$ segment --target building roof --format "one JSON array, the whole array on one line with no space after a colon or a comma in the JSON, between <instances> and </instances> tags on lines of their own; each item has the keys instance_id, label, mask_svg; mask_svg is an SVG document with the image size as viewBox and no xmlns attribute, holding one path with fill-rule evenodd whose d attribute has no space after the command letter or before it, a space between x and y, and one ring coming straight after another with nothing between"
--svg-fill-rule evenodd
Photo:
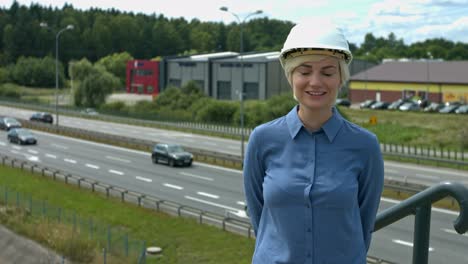
<instances>
[{"instance_id":1,"label":"building roof","mask_svg":"<svg viewBox=\"0 0 468 264\"><path fill-rule=\"evenodd\" d=\"M435 83L458 84L468 84L468 61L436 61L430 60L428 61L392 61L386 62L354 75L349 79L352 81L366 81L373 82L377 81L382 82L398 82L421 83Z\"/></svg>"},{"instance_id":2,"label":"building roof","mask_svg":"<svg viewBox=\"0 0 468 264\"><path fill-rule=\"evenodd\" d=\"M225 58L217 60L219 62L240 62L241 60L244 62L259 62L263 63L264 62L268 62L274 60L278 60L279 63L278 59L280 52L276 51L272 51L274 52L259 52L247 53L233 57Z\"/></svg>"}]
</instances>

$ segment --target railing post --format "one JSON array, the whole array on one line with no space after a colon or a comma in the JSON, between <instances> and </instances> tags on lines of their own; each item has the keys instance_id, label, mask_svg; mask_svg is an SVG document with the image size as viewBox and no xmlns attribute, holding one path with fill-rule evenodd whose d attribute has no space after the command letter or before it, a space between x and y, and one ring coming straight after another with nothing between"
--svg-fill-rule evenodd
<instances>
[{"instance_id":1,"label":"railing post","mask_svg":"<svg viewBox=\"0 0 468 264\"><path fill-rule=\"evenodd\" d=\"M413 243L413 264L428 264L429 242L430 233L431 211L431 204L427 204L422 206L415 209L415 216L414 229L415 227Z\"/></svg>"}]
</instances>

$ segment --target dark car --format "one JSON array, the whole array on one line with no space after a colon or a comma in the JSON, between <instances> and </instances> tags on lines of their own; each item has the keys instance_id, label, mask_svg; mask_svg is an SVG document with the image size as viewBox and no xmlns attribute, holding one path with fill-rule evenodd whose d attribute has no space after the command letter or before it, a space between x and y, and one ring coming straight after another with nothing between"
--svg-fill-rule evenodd
<instances>
[{"instance_id":1,"label":"dark car","mask_svg":"<svg viewBox=\"0 0 468 264\"><path fill-rule=\"evenodd\" d=\"M30 121L37 121L41 122L48 123L52 124L53 122L53 117L50 113L44 112L36 112L38 113L34 113L30 118Z\"/></svg>"},{"instance_id":2,"label":"dark car","mask_svg":"<svg viewBox=\"0 0 468 264\"><path fill-rule=\"evenodd\" d=\"M33 145L37 144L37 139L34 134L31 133L28 129L20 128L13 128L15 129L10 129L10 130L7 134L7 138L9 142L13 143L17 143L21 145L31 144Z\"/></svg>"},{"instance_id":3,"label":"dark car","mask_svg":"<svg viewBox=\"0 0 468 264\"><path fill-rule=\"evenodd\" d=\"M159 143L154 146L152 153L152 156L151 156L153 163L157 163L161 162L166 163L170 166L173 167L177 165L181 165L190 166L192 165L193 158L192 154L184 150L183 147L177 144L171 144Z\"/></svg>"},{"instance_id":4,"label":"dark car","mask_svg":"<svg viewBox=\"0 0 468 264\"><path fill-rule=\"evenodd\" d=\"M0 127L1 129L9 131L11 129L16 128L20 128L22 127L21 123L14 118L8 117L2 117L0 121Z\"/></svg>"},{"instance_id":5,"label":"dark car","mask_svg":"<svg viewBox=\"0 0 468 264\"><path fill-rule=\"evenodd\" d=\"M375 103L377 102L374 100L367 100L365 101L360 104L360 108L362 109L367 108L369 108Z\"/></svg>"},{"instance_id":6,"label":"dark car","mask_svg":"<svg viewBox=\"0 0 468 264\"><path fill-rule=\"evenodd\" d=\"M377 102L373 104L372 104L370 108L373 109L387 109L390 104L390 103L382 101L379 101Z\"/></svg>"},{"instance_id":7,"label":"dark car","mask_svg":"<svg viewBox=\"0 0 468 264\"><path fill-rule=\"evenodd\" d=\"M350 107L351 103L348 99L344 98L337 98L335 104L335 105L339 106L343 106Z\"/></svg>"}]
</instances>

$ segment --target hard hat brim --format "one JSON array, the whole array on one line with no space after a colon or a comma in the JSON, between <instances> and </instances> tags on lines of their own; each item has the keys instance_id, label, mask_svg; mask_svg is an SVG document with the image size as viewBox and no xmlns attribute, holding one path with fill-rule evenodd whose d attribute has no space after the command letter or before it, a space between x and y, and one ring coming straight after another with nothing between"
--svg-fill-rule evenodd
<instances>
[{"instance_id":1,"label":"hard hat brim","mask_svg":"<svg viewBox=\"0 0 468 264\"><path fill-rule=\"evenodd\" d=\"M342 50L335 49L313 48L295 48L282 52L281 57L282 62L290 58L292 58L305 55L322 55L336 57L340 59L343 59L348 65L352 59L352 55Z\"/></svg>"}]
</instances>

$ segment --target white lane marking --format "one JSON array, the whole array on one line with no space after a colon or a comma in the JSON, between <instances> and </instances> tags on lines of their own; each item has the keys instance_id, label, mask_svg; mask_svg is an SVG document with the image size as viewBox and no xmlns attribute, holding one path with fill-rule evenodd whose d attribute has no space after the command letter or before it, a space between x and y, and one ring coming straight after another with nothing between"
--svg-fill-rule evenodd
<instances>
[{"instance_id":1,"label":"white lane marking","mask_svg":"<svg viewBox=\"0 0 468 264\"><path fill-rule=\"evenodd\" d=\"M6 143L4 142L0 142L1 147L2 146L6 146Z\"/></svg>"},{"instance_id":2,"label":"white lane marking","mask_svg":"<svg viewBox=\"0 0 468 264\"><path fill-rule=\"evenodd\" d=\"M207 193L203 192L197 192L198 195L204 196L215 199L219 199L219 196L217 195Z\"/></svg>"},{"instance_id":3,"label":"white lane marking","mask_svg":"<svg viewBox=\"0 0 468 264\"><path fill-rule=\"evenodd\" d=\"M130 161L125 159L120 158L111 156L106 156L107 159L109 159L123 162L128 163L130 163Z\"/></svg>"},{"instance_id":4,"label":"white lane marking","mask_svg":"<svg viewBox=\"0 0 468 264\"><path fill-rule=\"evenodd\" d=\"M400 244L406 246L413 247L413 243L397 239L396 239L391 240L395 243ZM430 252L434 251L434 248L430 247L429 246L429 250Z\"/></svg>"},{"instance_id":5,"label":"white lane marking","mask_svg":"<svg viewBox=\"0 0 468 264\"><path fill-rule=\"evenodd\" d=\"M39 152L35 150L28 149L28 152L34 154L38 154Z\"/></svg>"},{"instance_id":6,"label":"white lane marking","mask_svg":"<svg viewBox=\"0 0 468 264\"><path fill-rule=\"evenodd\" d=\"M138 176L136 176L136 179L139 180L147 182L152 182L152 179L142 177Z\"/></svg>"},{"instance_id":7,"label":"white lane marking","mask_svg":"<svg viewBox=\"0 0 468 264\"><path fill-rule=\"evenodd\" d=\"M110 173L111 173L119 175L124 175L124 173L120 171L110 169L110 170L107 171Z\"/></svg>"},{"instance_id":8,"label":"white lane marking","mask_svg":"<svg viewBox=\"0 0 468 264\"><path fill-rule=\"evenodd\" d=\"M27 156L27 158L29 161L36 162L40 162L39 157L35 156Z\"/></svg>"},{"instance_id":9,"label":"white lane marking","mask_svg":"<svg viewBox=\"0 0 468 264\"><path fill-rule=\"evenodd\" d=\"M236 208L231 207L216 203L204 200L189 196L184 196L184 198L194 201L206 204L213 206L222 208L228 210L227 214L230 213L234 214L241 217L247 217L244 211Z\"/></svg>"},{"instance_id":10,"label":"white lane marking","mask_svg":"<svg viewBox=\"0 0 468 264\"><path fill-rule=\"evenodd\" d=\"M46 157L55 159L58 157L56 155L50 154L45 154Z\"/></svg>"},{"instance_id":11,"label":"white lane marking","mask_svg":"<svg viewBox=\"0 0 468 264\"><path fill-rule=\"evenodd\" d=\"M245 202L241 201L237 201L236 203L242 206L245 206L246 205Z\"/></svg>"},{"instance_id":12,"label":"white lane marking","mask_svg":"<svg viewBox=\"0 0 468 264\"><path fill-rule=\"evenodd\" d=\"M53 146L57 148L64 149L68 149L68 147L66 146L61 145L57 144L53 143L55 144L50 144Z\"/></svg>"},{"instance_id":13,"label":"white lane marking","mask_svg":"<svg viewBox=\"0 0 468 264\"><path fill-rule=\"evenodd\" d=\"M65 158L64 161L70 163L75 164L78 162L76 160L70 159Z\"/></svg>"},{"instance_id":14,"label":"white lane marking","mask_svg":"<svg viewBox=\"0 0 468 264\"><path fill-rule=\"evenodd\" d=\"M459 214L459 212L445 209L436 208L432 207L431 210L436 212L443 213L451 215L455 215L458 216ZM400 201L388 198L383 198L382 196L381 201L382 201L394 204L396 204L400 203Z\"/></svg>"},{"instance_id":15,"label":"white lane marking","mask_svg":"<svg viewBox=\"0 0 468 264\"><path fill-rule=\"evenodd\" d=\"M399 173L399 171L397 170L388 169L384 169L385 173Z\"/></svg>"},{"instance_id":16,"label":"white lane marking","mask_svg":"<svg viewBox=\"0 0 468 264\"><path fill-rule=\"evenodd\" d=\"M460 235L468 237L468 233L462 234L457 233L456 231L451 229L447 229L441 228L442 231L453 234Z\"/></svg>"},{"instance_id":17,"label":"white lane marking","mask_svg":"<svg viewBox=\"0 0 468 264\"><path fill-rule=\"evenodd\" d=\"M440 177L433 176L420 174L415 174L414 176L421 178L427 179L440 180Z\"/></svg>"},{"instance_id":18,"label":"white lane marking","mask_svg":"<svg viewBox=\"0 0 468 264\"><path fill-rule=\"evenodd\" d=\"M204 180L209 181L213 181L213 179L212 178L200 176L189 173L184 172L180 172L180 174L191 177Z\"/></svg>"},{"instance_id":19,"label":"white lane marking","mask_svg":"<svg viewBox=\"0 0 468 264\"><path fill-rule=\"evenodd\" d=\"M95 169L99 169L100 167L96 165L90 164L86 163L88 164L85 164L85 166L91 168Z\"/></svg>"},{"instance_id":20,"label":"white lane marking","mask_svg":"<svg viewBox=\"0 0 468 264\"><path fill-rule=\"evenodd\" d=\"M166 183L162 184L166 187L175 189L180 190L184 189L182 188L184 187L179 186Z\"/></svg>"}]
</instances>

